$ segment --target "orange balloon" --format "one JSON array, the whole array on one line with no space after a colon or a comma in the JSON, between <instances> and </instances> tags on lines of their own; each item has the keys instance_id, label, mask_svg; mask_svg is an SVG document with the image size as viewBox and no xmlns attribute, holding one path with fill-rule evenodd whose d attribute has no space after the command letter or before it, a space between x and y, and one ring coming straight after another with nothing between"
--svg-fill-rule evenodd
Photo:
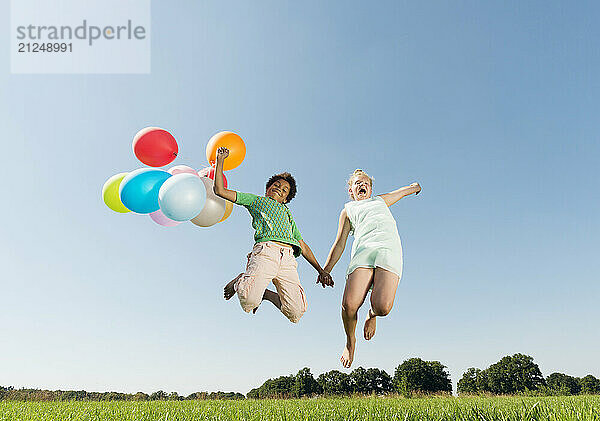
<instances>
[{"instance_id":1,"label":"orange balloon","mask_svg":"<svg viewBox=\"0 0 600 421\"><path fill-rule=\"evenodd\" d=\"M225 200L226 208L225 207L225 212L223 217L218 223L225 221L231 214L233 209L233 203L227 200Z\"/></svg>"},{"instance_id":2,"label":"orange balloon","mask_svg":"<svg viewBox=\"0 0 600 421\"><path fill-rule=\"evenodd\" d=\"M233 132L223 131L212 136L207 145L206 150L206 156L208 161L212 166L216 160L216 152L219 147L226 147L229 151L229 156L225 159L223 170L227 171L235 168L243 162L246 154L246 147L241 137Z\"/></svg>"}]
</instances>

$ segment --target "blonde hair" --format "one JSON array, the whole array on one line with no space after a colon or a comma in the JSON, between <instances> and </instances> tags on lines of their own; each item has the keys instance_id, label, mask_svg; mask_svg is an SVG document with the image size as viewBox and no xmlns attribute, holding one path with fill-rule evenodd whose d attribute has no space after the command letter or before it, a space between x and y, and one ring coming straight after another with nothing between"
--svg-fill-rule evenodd
<instances>
[{"instance_id":1,"label":"blonde hair","mask_svg":"<svg viewBox=\"0 0 600 421\"><path fill-rule=\"evenodd\" d=\"M355 169L347 181L348 188L352 186L353 179L358 176L365 176L369 179L369 183L372 189L374 178L370 176L364 171L361 169ZM350 190L349 189L348 193L351 199L355 200Z\"/></svg>"}]
</instances>

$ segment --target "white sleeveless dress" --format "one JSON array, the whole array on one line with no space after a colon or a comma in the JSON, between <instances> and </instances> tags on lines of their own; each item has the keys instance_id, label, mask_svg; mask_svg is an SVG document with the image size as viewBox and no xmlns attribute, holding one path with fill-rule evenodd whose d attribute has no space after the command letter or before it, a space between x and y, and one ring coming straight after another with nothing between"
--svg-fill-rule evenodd
<instances>
[{"instance_id":1,"label":"white sleeveless dress","mask_svg":"<svg viewBox=\"0 0 600 421\"><path fill-rule=\"evenodd\" d=\"M395 220L384 200L380 196L358 201L352 201L345 204L346 212L351 224L351 233L355 238L352 246L351 259L346 275L347 278L357 267L374 268L379 267L394 273L400 278L402 274L402 247Z\"/></svg>"}]
</instances>

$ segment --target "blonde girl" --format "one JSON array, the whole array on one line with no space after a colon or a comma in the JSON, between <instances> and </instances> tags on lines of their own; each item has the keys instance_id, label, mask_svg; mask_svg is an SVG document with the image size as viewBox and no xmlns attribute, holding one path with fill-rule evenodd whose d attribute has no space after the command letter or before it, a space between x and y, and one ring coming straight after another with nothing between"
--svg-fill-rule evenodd
<instances>
[{"instance_id":1,"label":"blonde girl","mask_svg":"<svg viewBox=\"0 0 600 421\"><path fill-rule=\"evenodd\" d=\"M351 259L346 275L346 283L342 303L342 318L346 336L346 344L340 359L343 366L349 368L353 361L356 341L355 334L358 310L362 305L370 289L370 306L364 325L364 339L369 340L374 336L376 328L376 318L386 316L392 309L396 292L402 272L402 248L395 221L388 207L404 197L422 191L418 182L391 192L372 197L373 179L362 170L356 169L348 181L348 191L351 201L346 203L340 215L337 235L324 267L325 272L329 274L343 253L349 234L353 234L355 238L353 243Z\"/></svg>"}]
</instances>

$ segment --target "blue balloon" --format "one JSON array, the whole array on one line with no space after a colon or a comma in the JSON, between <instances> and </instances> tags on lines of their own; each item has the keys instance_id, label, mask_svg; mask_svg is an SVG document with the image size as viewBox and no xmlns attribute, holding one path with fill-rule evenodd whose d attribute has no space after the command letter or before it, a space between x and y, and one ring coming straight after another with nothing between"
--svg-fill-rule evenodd
<instances>
[{"instance_id":1,"label":"blue balloon","mask_svg":"<svg viewBox=\"0 0 600 421\"><path fill-rule=\"evenodd\" d=\"M172 175L165 171L149 168L143 168L130 172L122 181L119 188L119 193L122 203L129 209L134 212L141 214L147 214L155 211L159 209L158 196L160 188L163 184Z\"/></svg>"},{"instance_id":2,"label":"blue balloon","mask_svg":"<svg viewBox=\"0 0 600 421\"><path fill-rule=\"evenodd\" d=\"M158 199L161 211L169 218L176 221L187 221L193 218L201 212L205 203L207 194L205 185L199 176L188 173L181 173L173 176L163 184L160 190Z\"/></svg>"}]
</instances>

